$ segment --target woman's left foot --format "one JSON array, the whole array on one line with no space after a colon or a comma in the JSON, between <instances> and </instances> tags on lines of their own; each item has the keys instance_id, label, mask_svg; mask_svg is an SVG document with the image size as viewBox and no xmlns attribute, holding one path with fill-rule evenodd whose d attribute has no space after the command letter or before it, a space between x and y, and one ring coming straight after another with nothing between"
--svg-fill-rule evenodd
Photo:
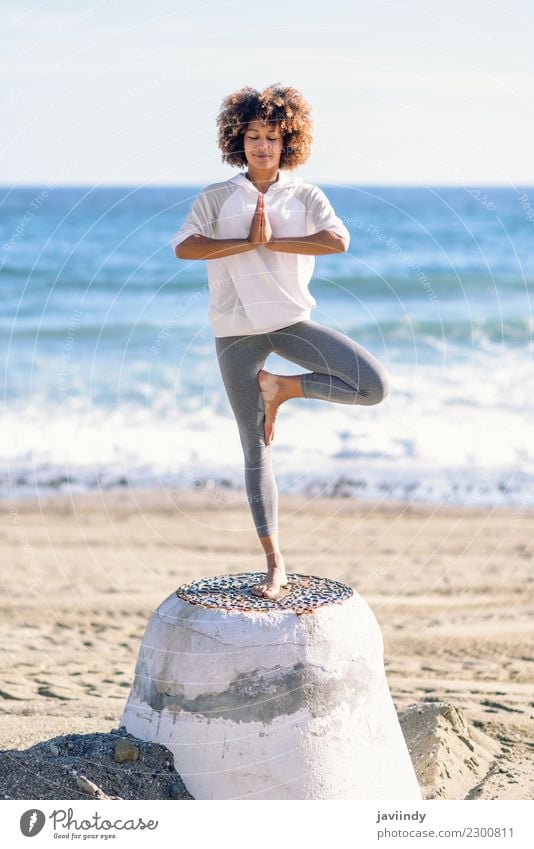
<instances>
[{"instance_id":1,"label":"woman's left foot","mask_svg":"<svg viewBox=\"0 0 534 849\"><path fill-rule=\"evenodd\" d=\"M275 563L268 566L267 577L257 584L253 585L251 589L252 594L261 597L272 599L277 597L281 588L287 586L287 578L284 561L281 555L279 560Z\"/></svg>"}]
</instances>

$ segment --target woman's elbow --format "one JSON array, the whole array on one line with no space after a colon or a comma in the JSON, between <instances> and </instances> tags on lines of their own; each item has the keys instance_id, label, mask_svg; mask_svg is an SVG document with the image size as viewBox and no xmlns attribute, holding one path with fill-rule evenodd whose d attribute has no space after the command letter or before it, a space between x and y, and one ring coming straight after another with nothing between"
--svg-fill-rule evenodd
<instances>
[{"instance_id":1,"label":"woman's elbow","mask_svg":"<svg viewBox=\"0 0 534 849\"><path fill-rule=\"evenodd\" d=\"M329 231L331 236L334 241L334 246L337 251L342 252L347 252L350 242L350 238L342 235L334 231Z\"/></svg>"},{"instance_id":2,"label":"woman's elbow","mask_svg":"<svg viewBox=\"0 0 534 849\"><path fill-rule=\"evenodd\" d=\"M343 246L343 251L346 252L348 251L350 244L350 235L347 230L346 234L340 235L341 242Z\"/></svg>"},{"instance_id":3,"label":"woman's elbow","mask_svg":"<svg viewBox=\"0 0 534 849\"><path fill-rule=\"evenodd\" d=\"M192 234L181 241L175 248L175 256L179 259L196 259L195 246L200 240L199 236L196 234Z\"/></svg>"}]
</instances>

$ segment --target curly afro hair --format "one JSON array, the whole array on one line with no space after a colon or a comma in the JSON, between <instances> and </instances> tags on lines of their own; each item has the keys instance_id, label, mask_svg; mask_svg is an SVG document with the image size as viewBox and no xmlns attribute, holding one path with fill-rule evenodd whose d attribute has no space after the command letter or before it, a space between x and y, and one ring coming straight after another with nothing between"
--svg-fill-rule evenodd
<instances>
[{"instance_id":1,"label":"curly afro hair","mask_svg":"<svg viewBox=\"0 0 534 849\"><path fill-rule=\"evenodd\" d=\"M313 138L312 133L313 124L310 106L297 89L277 83L269 86L261 93L250 86L246 86L227 96L222 102L220 111L217 117L218 135L218 145L222 153L223 162L240 167L246 167L248 163L244 151L244 142L243 137L249 123L255 120L278 124L283 135L283 146L279 165L280 169L292 170L306 162L310 155Z\"/></svg>"}]
</instances>

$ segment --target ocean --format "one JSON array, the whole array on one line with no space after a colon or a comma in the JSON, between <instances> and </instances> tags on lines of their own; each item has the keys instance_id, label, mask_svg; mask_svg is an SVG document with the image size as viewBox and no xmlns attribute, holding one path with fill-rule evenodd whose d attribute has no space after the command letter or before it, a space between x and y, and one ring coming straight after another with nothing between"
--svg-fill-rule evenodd
<instances>
[{"instance_id":1,"label":"ocean","mask_svg":"<svg viewBox=\"0 0 534 849\"><path fill-rule=\"evenodd\" d=\"M370 500L528 507L534 502L534 383L533 379L534 187L390 187L321 185L352 235L349 252L317 258L310 290L318 302L311 318L348 334L384 363L390 375L391 389L383 403L372 407L350 406L300 398L285 403L279 413L272 460L280 492L341 496ZM0 187L0 331L3 374L1 496L10 498L126 487L203 489L213 496L243 487L243 458L236 425L219 372L209 323L206 262L176 260L169 242L202 186L108 187ZM264 366L271 371L293 375L303 369L272 354Z\"/></svg>"}]
</instances>

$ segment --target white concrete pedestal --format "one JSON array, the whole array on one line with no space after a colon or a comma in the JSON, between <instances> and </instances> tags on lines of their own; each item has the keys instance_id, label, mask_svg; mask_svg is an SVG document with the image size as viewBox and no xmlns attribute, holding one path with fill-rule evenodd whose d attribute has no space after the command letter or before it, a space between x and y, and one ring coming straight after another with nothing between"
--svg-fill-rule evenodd
<instances>
[{"instance_id":1,"label":"white concrete pedestal","mask_svg":"<svg viewBox=\"0 0 534 849\"><path fill-rule=\"evenodd\" d=\"M258 572L205 579L180 588L163 601L148 623L137 661L134 683L121 719L127 730L142 740L162 743L174 753L175 767L194 799L422 799L421 794L385 677L382 634L376 618L362 596L337 581L289 573L290 587L278 601L256 598L248 588L264 576Z\"/></svg>"}]
</instances>

